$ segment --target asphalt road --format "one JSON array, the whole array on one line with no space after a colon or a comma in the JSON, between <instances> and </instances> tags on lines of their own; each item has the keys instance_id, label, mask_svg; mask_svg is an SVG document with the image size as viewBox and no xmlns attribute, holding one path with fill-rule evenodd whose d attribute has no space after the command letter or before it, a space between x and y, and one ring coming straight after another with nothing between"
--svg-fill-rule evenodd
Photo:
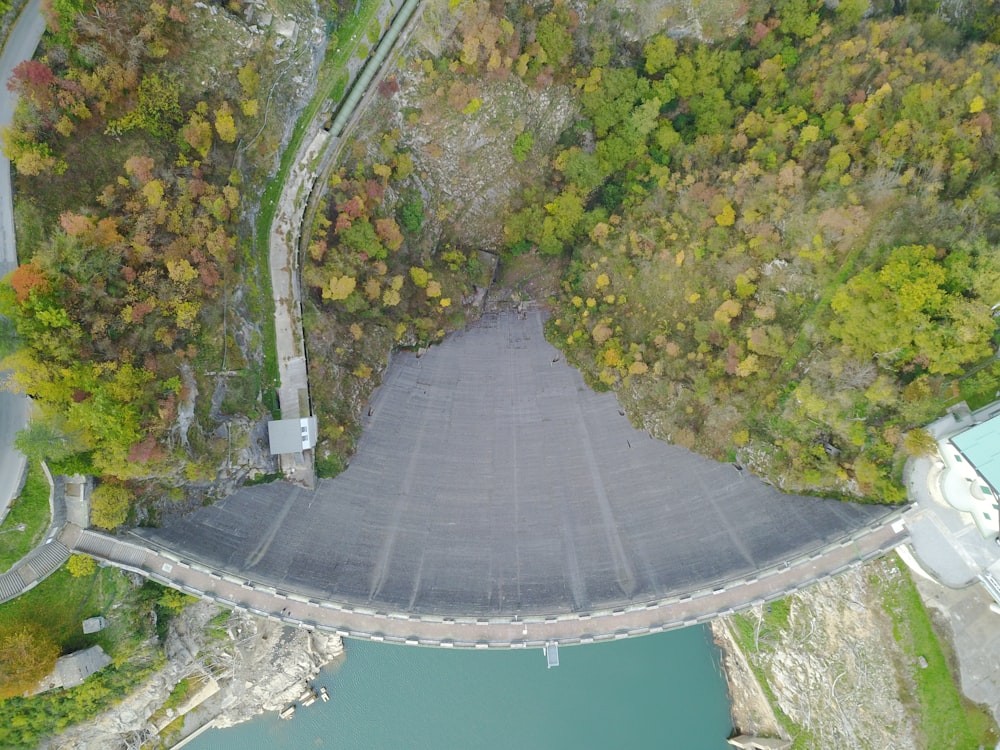
<instances>
[{"instance_id":1,"label":"asphalt road","mask_svg":"<svg viewBox=\"0 0 1000 750\"><path fill-rule=\"evenodd\" d=\"M8 126L12 120L17 97L6 89L6 83L16 65L32 56L44 30L44 21L40 12L40 0L31 0L14 26L0 56L0 113L0 128ZM14 437L26 422L29 404L25 397L0 391L0 518L5 514L5 510L17 488L23 470L24 458L12 445ZM15 244L10 161L0 153L0 277L4 276L17 266L17 256Z\"/></svg>"}]
</instances>

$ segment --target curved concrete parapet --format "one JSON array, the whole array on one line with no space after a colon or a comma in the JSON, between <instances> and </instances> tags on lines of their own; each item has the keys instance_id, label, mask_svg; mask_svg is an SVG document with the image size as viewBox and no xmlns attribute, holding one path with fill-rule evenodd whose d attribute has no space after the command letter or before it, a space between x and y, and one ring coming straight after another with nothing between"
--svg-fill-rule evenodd
<instances>
[{"instance_id":1,"label":"curved concrete parapet","mask_svg":"<svg viewBox=\"0 0 1000 750\"><path fill-rule=\"evenodd\" d=\"M786 495L729 464L721 464L651 438L628 423L612 394L593 393L544 339L542 312L493 314L418 358L409 352L397 355L372 403L356 458L344 473L310 491L283 483L248 488L167 528L138 530L147 543L224 575L310 600L333 602L342 612L444 623L460 618L511 623L518 618L575 620L577 634L590 631L581 618L619 615L705 594L716 597L738 583L754 585L722 607L737 607L836 570L899 543L905 533L888 525L899 509ZM797 568L799 577L771 585L761 579Z\"/></svg>"}]
</instances>

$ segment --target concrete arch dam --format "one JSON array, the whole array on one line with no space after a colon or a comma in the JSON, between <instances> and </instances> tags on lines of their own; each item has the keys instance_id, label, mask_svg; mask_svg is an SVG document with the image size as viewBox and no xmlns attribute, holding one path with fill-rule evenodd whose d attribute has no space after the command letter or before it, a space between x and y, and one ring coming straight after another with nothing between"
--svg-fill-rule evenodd
<instances>
[{"instance_id":1,"label":"concrete arch dam","mask_svg":"<svg viewBox=\"0 0 1000 750\"><path fill-rule=\"evenodd\" d=\"M344 608L412 621L406 627L461 618L514 622L519 617L584 621L592 614L621 614L626 608L654 609L668 600L689 599L692 592L719 593L731 585L751 583L744 598L723 597L738 606L829 573L895 545L904 537L898 509L787 495L740 470L654 439L629 424L612 393L594 393L543 337L543 312L491 314L422 355L398 353L373 399L355 458L345 472L308 490L281 482L247 488L166 528L137 530L147 544L240 580ZM826 558L792 581L766 586L765 576Z\"/></svg>"}]
</instances>

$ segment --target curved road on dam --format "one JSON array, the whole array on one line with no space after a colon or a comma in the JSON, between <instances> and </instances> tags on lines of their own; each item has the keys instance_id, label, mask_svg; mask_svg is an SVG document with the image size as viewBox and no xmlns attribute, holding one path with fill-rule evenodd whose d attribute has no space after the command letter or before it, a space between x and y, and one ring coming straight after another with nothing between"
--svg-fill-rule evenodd
<instances>
[{"instance_id":1,"label":"curved road on dam","mask_svg":"<svg viewBox=\"0 0 1000 750\"><path fill-rule=\"evenodd\" d=\"M729 464L715 462L654 439L629 424L612 393L595 394L543 337L543 312L491 314L418 357L410 353L397 354L371 404L356 457L344 473L309 490L280 482L245 489L166 528L138 530L145 545L254 591L305 602L333 602L340 614L321 620L341 624L365 618L364 633L416 634L419 639L451 638L456 621L470 618L507 627L526 620L563 622L555 638L567 639L620 626L592 623L590 618L628 614L644 628L678 619L669 607L706 593L719 599L682 612L686 620L769 597L892 547L906 537L896 509L787 495Z\"/></svg>"}]
</instances>

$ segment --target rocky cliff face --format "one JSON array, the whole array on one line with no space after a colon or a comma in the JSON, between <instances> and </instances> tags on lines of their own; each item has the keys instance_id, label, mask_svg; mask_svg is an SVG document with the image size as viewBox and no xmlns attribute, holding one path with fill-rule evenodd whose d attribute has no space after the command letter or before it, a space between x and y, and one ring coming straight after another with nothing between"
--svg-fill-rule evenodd
<instances>
[{"instance_id":1,"label":"rocky cliff face","mask_svg":"<svg viewBox=\"0 0 1000 750\"><path fill-rule=\"evenodd\" d=\"M276 711L300 697L307 682L315 678L321 668L343 654L343 644L339 636L286 627L271 621L236 612L229 614L208 602L198 602L190 606L173 621L164 648L168 662L136 691L115 707L91 720L72 727L40 746L46 750L116 750L139 747L140 743L156 736L158 727L166 725L178 715L177 709L162 707L175 686L184 678L218 686L218 690L186 715L183 735L214 718L216 726L227 727L247 720L265 711Z\"/></svg>"},{"instance_id":2,"label":"rocky cliff face","mask_svg":"<svg viewBox=\"0 0 1000 750\"><path fill-rule=\"evenodd\" d=\"M878 561L830 579L788 598L788 619L778 627L768 618L765 605L751 609L745 616L755 648L747 654L740 652L731 636L736 625L730 617L712 624L717 641L725 653L725 666L729 682L734 726L742 732L767 736L788 735L788 727L781 727L771 708L776 706L808 740L807 746L829 748L888 748L907 750L921 747L910 684L914 670L893 635L893 625L878 596L877 582L888 585L904 573L886 561ZM762 675L771 701L756 679Z\"/></svg>"}]
</instances>

